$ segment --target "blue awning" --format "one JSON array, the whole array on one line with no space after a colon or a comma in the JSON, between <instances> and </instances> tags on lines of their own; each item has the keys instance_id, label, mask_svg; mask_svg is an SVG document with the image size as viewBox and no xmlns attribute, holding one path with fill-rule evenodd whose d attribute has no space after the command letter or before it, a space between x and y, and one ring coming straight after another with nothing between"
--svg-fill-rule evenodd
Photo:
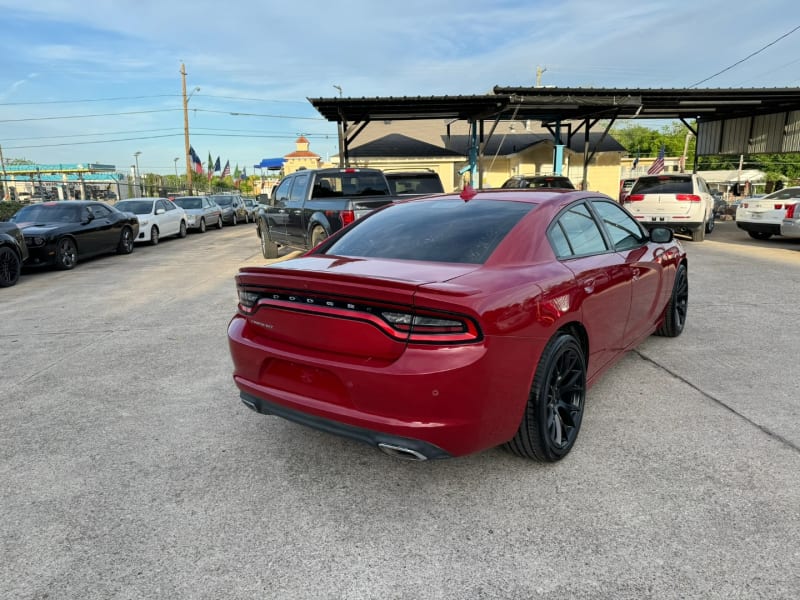
<instances>
[{"instance_id":1,"label":"blue awning","mask_svg":"<svg viewBox=\"0 0 800 600\"><path fill-rule=\"evenodd\" d=\"M260 163L254 166L254 168L262 169L275 170L280 170L285 162L285 158L266 158L262 159Z\"/></svg>"}]
</instances>

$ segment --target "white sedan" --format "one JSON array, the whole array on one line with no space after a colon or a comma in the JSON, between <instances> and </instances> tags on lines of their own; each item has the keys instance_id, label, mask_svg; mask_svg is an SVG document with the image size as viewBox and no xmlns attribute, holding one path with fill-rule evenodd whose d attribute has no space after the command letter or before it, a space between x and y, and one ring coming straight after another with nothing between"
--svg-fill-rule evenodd
<instances>
[{"instance_id":1,"label":"white sedan","mask_svg":"<svg viewBox=\"0 0 800 600\"><path fill-rule=\"evenodd\" d=\"M161 237L176 236L183 238L187 236L187 218L184 210L165 198L132 198L117 202L115 207L124 212L129 212L136 215L140 223L139 234L135 242L148 242L153 245L157 245Z\"/></svg>"},{"instance_id":2,"label":"white sedan","mask_svg":"<svg viewBox=\"0 0 800 600\"><path fill-rule=\"evenodd\" d=\"M736 226L744 230L754 239L765 240L775 235L782 235L782 224L788 208L800 200L800 187L788 187L757 198L743 198L736 211Z\"/></svg>"}]
</instances>

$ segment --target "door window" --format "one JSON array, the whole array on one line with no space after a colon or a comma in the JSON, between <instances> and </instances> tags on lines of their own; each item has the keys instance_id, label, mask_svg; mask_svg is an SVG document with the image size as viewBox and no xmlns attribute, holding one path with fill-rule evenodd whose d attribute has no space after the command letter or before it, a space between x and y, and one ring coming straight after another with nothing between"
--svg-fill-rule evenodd
<instances>
[{"instance_id":1,"label":"door window","mask_svg":"<svg viewBox=\"0 0 800 600\"><path fill-rule=\"evenodd\" d=\"M645 236L637 222L617 204L604 200L597 199L592 201L592 206L601 220L616 251L629 250L641 246L646 240Z\"/></svg>"},{"instance_id":2,"label":"door window","mask_svg":"<svg viewBox=\"0 0 800 600\"><path fill-rule=\"evenodd\" d=\"M564 258L570 256L582 256L607 252L608 248L601 232L600 228L586 205L581 202L570 207L559 216L548 232L548 236L554 251L559 258Z\"/></svg>"}]
</instances>

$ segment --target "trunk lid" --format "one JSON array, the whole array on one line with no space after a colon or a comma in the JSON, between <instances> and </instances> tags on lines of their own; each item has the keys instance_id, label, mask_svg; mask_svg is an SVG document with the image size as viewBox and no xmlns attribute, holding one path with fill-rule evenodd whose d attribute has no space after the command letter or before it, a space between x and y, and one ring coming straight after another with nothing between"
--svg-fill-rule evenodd
<instances>
[{"instance_id":1,"label":"trunk lid","mask_svg":"<svg viewBox=\"0 0 800 600\"><path fill-rule=\"evenodd\" d=\"M381 315L384 311L408 313L413 312L415 292L424 284L443 283L477 269L479 265L445 264L388 260L307 256L267 266L242 268L236 278L241 297L243 290L254 302L253 311L246 315L248 321L264 340L293 352L318 352L335 355L337 360L347 357L351 360L373 361L393 361L401 355L406 345L405 336L392 329ZM462 295L476 292L457 286L445 286L445 294Z\"/></svg>"}]
</instances>

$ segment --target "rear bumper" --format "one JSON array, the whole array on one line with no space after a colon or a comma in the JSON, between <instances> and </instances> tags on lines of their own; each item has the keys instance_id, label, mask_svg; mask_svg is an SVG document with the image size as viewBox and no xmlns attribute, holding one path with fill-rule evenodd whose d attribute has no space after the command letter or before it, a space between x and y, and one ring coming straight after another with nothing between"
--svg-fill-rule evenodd
<instances>
[{"instance_id":1,"label":"rear bumper","mask_svg":"<svg viewBox=\"0 0 800 600\"><path fill-rule=\"evenodd\" d=\"M780 229L780 235L785 237L794 238L800 238L800 221L793 221L795 220L787 221L786 220L782 222Z\"/></svg>"},{"instance_id":2,"label":"rear bumper","mask_svg":"<svg viewBox=\"0 0 800 600\"><path fill-rule=\"evenodd\" d=\"M310 426L375 445L385 443L418 451L430 458L466 455L496 446L512 438L518 428L529 393L533 366L539 358L530 341L517 338L491 338L470 346L408 348L395 360L358 360L275 343L237 314L228 325L228 341L234 368L233 378L243 400L258 412L272 413ZM518 361L508 357L522 357Z\"/></svg>"},{"instance_id":3,"label":"rear bumper","mask_svg":"<svg viewBox=\"0 0 800 600\"><path fill-rule=\"evenodd\" d=\"M781 235L781 223L770 223L746 221L737 220L736 223L738 228L748 232L760 233L776 235Z\"/></svg>"},{"instance_id":4,"label":"rear bumper","mask_svg":"<svg viewBox=\"0 0 800 600\"><path fill-rule=\"evenodd\" d=\"M648 229L656 227L666 227L676 231L689 231L697 229L704 226L703 221L690 220L686 219L674 219L670 217L666 217L636 216L637 221L643 226Z\"/></svg>"},{"instance_id":5,"label":"rear bumper","mask_svg":"<svg viewBox=\"0 0 800 600\"><path fill-rule=\"evenodd\" d=\"M244 392L240 392L240 398L247 407L261 414L274 415L322 431L364 443L374 447L381 445L386 445L397 448L404 448L414 452L419 456L418 460L448 458L452 456L435 445L421 440L397 436L358 427L312 415L291 409L279 404L270 402Z\"/></svg>"}]
</instances>

